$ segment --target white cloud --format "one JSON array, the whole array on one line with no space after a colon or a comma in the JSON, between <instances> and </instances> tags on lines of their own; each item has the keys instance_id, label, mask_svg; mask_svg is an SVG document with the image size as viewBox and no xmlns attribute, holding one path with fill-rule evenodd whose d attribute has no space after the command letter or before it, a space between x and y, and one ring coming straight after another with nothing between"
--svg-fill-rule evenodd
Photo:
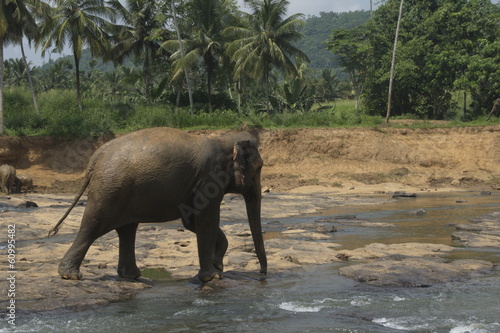
<instances>
[{"instance_id":1,"label":"white cloud","mask_svg":"<svg viewBox=\"0 0 500 333\"><path fill-rule=\"evenodd\" d=\"M312 15L319 16L319 12L346 12L358 10L370 10L370 0L289 0L289 15L300 13L307 15ZM372 0L374 11L377 7L378 0ZM239 7L244 7L244 0L238 0Z\"/></svg>"}]
</instances>

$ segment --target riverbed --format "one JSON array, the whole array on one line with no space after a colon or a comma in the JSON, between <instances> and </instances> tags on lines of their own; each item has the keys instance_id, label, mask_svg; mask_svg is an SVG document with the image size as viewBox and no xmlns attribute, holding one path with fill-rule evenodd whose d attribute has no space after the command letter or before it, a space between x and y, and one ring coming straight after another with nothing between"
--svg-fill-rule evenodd
<instances>
[{"instance_id":1,"label":"riverbed","mask_svg":"<svg viewBox=\"0 0 500 333\"><path fill-rule=\"evenodd\" d=\"M129 300L78 312L61 310L39 313L18 313L16 330L12 330L5 322L0 322L0 332L44 332L88 332L102 330L109 332L184 332L191 331L230 332L396 332L401 331L424 332L500 332L500 322L498 314L498 301L500 297L500 272L497 267L489 274L473 276L469 279L437 284L424 288L390 287L375 287L338 275L339 268L354 264L350 261L340 261L319 265L298 265L276 272L271 268L266 280L260 280L253 275L239 270L229 270L223 280L204 287L191 283L190 278L175 278L160 274L152 276L156 284ZM496 192L486 196L477 192L423 193L414 198L387 199L387 194L363 196L369 204L325 206L321 213L264 220L264 231L268 231L268 241L278 241L276 230L298 231L308 226L330 230L335 227L336 232L328 232L337 252L354 250L373 243L390 244L414 242L441 244L454 247L453 251L445 254L446 259L479 259L500 263L500 248L468 249L451 237L456 225L481 215L500 210L500 195ZM283 239L301 234L294 233L282 233ZM325 253L313 253L312 256L321 256Z\"/></svg>"}]
</instances>

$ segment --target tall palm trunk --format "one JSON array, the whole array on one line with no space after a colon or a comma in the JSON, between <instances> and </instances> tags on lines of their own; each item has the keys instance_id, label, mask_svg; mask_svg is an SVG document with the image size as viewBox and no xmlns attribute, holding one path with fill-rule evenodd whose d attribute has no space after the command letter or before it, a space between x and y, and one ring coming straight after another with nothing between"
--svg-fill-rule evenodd
<instances>
[{"instance_id":1,"label":"tall palm trunk","mask_svg":"<svg viewBox=\"0 0 500 333\"><path fill-rule=\"evenodd\" d=\"M267 70L264 75L264 87L265 91L266 107L266 111L269 116L270 113L270 107L269 88L269 76Z\"/></svg>"},{"instance_id":2,"label":"tall palm trunk","mask_svg":"<svg viewBox=\"0 0 500 333\"><path fill-rule=\"evenodd\" d=\"M150 97L151 76L150 70L149 59L149 49L146 45L144 55L143 74L143 78L145 86L145 95L146 101L148 101L149 103Z\"/></svg>"},{"instance_id":3,"label":"tall palm trunk","mask_svg":"<svg viewBox=\"0 0 500 333\"><path fill-rule=\"evenodd\" d=\"M172 10L173 22L175 27L182 57L185 57L185 53L180 32L180 29L177 20L175 8L175 4L174 0L172 0L171 5ZM192 92L192 88L189 73L189 72L186 68L185 73L185 75L188 92L188 93L190 104L191 113L194 113L194 106Z\"/></svg>"},{"instance_id":4,"label":"tall palm trunk","mask_svg":"<svg viewBox=\"0 0 500 333\"><path fill-rule=\"evenodd\" d=\"M391 112L392 89L393 83L394 72L396 57L397 44L400 26L400 24L402 16L403 6L404 0L401 0L398 18L395 36L393 52L392 57L391 67L390 74L389 86L387 112L385 120L385 123L388 125Z\"/></svg>"},{"instance_id":5,"label":"tall palm trunk","mask_svg":"<svg viewBox=\"0 0 500 333\"><path fill-rule=\"evenodd\" d=\"M213 67L214 69L215 65L212 60L210 54L205 54L204 56L204 60L205 66L207 73L207 85L208 101L209 113L212 113L213 109L212 100L212 83L214 79L214 72Z\"/></svg>"},{"instance_id":6,"label":"tall palm trunk","mask_svg":"<svg viewBox=\"0 0 500 333\"><path fill-rule=\"evenodd\" d=\"M36 96L30 71L29 65L26 58L24 49L22 40L20 44L21 46L21 51L24 64L26 68L30 91L32 96L35 109L38 117L40 116L40 112Z\"/></svg>"},{"instance_id":7,"label":"tall palm trunk","mask_svg":"<svg viewBox=\"0 0 500 333\"><path fill-rule=\"evenodd\" d=\"M80 112L83 112L83 108L81 96L80 77L79 62L79 58L75 51L74 53L75 68L76 76L76 85L77 99L78 105Z\"/></svg>"},{"instance_id":8,"label":"tall palm trunk","mask_svg":"<svg viewBox=\"0 0 500 333\"><path fill-rule=\"evenodd\" d=\"M212 75L209 69L207 76L207 81L208 99L209 113L212 113L213 109L212 102Z\"/></svg>"},{"instance_id":9,"label":"tall palm trunk","mask_svg":"<svg viewBox=\"0 0 500 333\"><path fill-rule=\"evenodd\" d=\"M3 78L4 62L4 58L3 51L4 43L3 38L0 38L0 135L3 135L5 131L4 120L3 99Z\"/></svg>"}]
</instances>

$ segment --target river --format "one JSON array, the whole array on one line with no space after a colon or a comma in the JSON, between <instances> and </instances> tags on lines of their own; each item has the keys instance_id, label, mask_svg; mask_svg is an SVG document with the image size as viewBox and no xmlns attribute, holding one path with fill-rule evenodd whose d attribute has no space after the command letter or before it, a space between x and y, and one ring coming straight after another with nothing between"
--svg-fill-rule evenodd
<instances>
[{"instance_id":1,"label":"river","mask_svg":"<svg viewBox=\"0 0 500 333\"><path fill-rule=\"evenodd\" d=\"M80 312L59 312L19 315L15 332L256 332L448 332L453 333L478 332L500 332L500 270L489 276L475 278L466 282L455 282L424 288L382 288L363 285L338 275L338 268L346 263L305 266L300 269L276 274L270 273L265 282L228 273L221 287L207 293L187 280L158 279L156 286L140 294L132 300ZM400 199L381 205L365 205L345 207L333 207L317 216L309 216L279 220L286 224L305 223L338 215L354 214L360 219L394 224L393 228L373 228L349 226L339 226L334 241L349 250L375 242L385 243L418 242L445 244L457 246L450 257L484 259L500 263L500 249L473 249L461 248L451 238L454 224L500 209L500 193L484 196L474 192L449 194L425 193L414 199ZM425 208L426 214L416 215L409 212ZM11 332L4 323L0 323L0 332Z\"/></svg>"}]
</instances>

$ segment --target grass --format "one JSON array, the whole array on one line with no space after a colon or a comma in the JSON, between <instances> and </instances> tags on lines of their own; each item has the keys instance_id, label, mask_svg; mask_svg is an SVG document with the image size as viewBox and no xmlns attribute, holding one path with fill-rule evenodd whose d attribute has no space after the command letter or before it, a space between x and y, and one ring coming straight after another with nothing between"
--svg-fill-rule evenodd
<instances>
[{"instance_id":1,"label":"grass","mask_svg":"<svg viewBox=\"0 0 500 333\"><path fill-rule=\"evenodd\" d=\"M123 133L149 127L164 126L186 129L233 129L242 127L259 128L341 127L369 127L377 129L385 122L381 116L371 116L355 111L353 100L341 100L325 105L315 105L312 111L306 113L296 112L286 112L278 114L268 114L249 109L241 113L229 110L216 110L212 113L198 111L193 114L186 108L177 109L169 105L150 105L106 102L98 100L84 100L84 112L77 109L75 92L67 90L53 90L39 94L40 116L35 113L30 93L24 88L9 88L4 91L4 105L6 132L11 136L34 135L42 135L75 137L98 136L108 132ZM402 124L396 122L390 124L395 127L419 128L496 125L500 123L500 119L495 117L486 123L486 116L470 122L453 121L449 122L413 121Z\"/></svg>"}]
</instances>

